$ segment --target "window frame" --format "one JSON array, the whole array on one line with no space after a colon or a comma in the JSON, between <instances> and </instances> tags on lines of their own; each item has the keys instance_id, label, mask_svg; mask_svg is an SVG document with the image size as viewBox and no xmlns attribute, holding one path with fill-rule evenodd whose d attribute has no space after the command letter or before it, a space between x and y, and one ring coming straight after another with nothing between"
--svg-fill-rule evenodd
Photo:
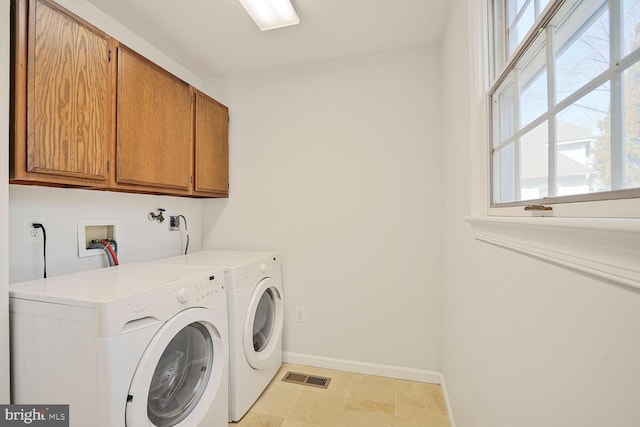
<instances>
[{"instance_id":1,"label":"window frame","mask_svg":"<svg viewBox=\"0 0 640 427\"><path fill-rule=\"evenodd\" d=\"M510 39L507 15L507 3L513 0L487 0L487 5L488 65L489 81L487 85L488 155L488 213L492 215L514 215L526 205L553 205L554 209L560 207L565 216L586 217L601 217L600 209L591 209L597 203L618 200L629 200L633 206L603 216L620 217L638 217L640 213L640 188L621 189L564 196L550 195L536 199L516 200L496 203L494 195L495 189L494 150L507 144L503 141L493 142L500 130L496 129L494 116L499 105L495 106L494 97L499 96L501 87L511 78L516 91L518 83L513 77L515 69L530 52L530 48L537 43L541 33L545 33L544 41L547 54L545 70L550 74L554 73L553 64L554 47L547 45L552 39L553 28L550 24L556 14L569 0L553 0L549 1L512 55L507 60L508 44ZM613 85L621 79L622 73L634 64L639 64L640 48L623 56L623 59L559 102L554 103L553 84L548 87L547 94L549 98L546 112L521 128L516 122L513 129L519 128L505 141L515 141L546 121L550 127L554 127L557 114L607 81ZM555 188L555 172L551 167L555 165L555 145L552 137L549 146L549 169L547 176L550 191ZM518 144L514 144L516 162L515 179L516 192L515 199L519 199L518 170L519 159ZM612 88L613 106L619 104L622 96L622 88L617 95ZM610 18L611 28L621 27L616 19L621 17L619 12ZM612 141L620 131L621 123L612 123ZM608 0L609 8L617 4L621 11L621 0ZM541 0L528 0L523 3L522 10L533 1L537 6ZM556 75L550 75L549 80L555 83ZM618 40L618 49L622 48L622 41ZM619 112L617 122L623 121ZM550 134L556 129L549 129Z\"/></svg>"},{"instance_id":2,"label":"window frame","mask_svg":"<svg viewBox=\"0 0 640 427\"><path fill-rule=\"evenodd\" d=\"M470 235L480 242L518 253L581 274L598 279L603 283L636 290L640 289L640 218L640 198L582 201L553 204L553 211L524 211L522 206L492 207L490 203L491 175L491 104L487 89L492 85L495 67L488 52L494 52L492 45L494 41L490 34L495 18L493 14L494 0L482 0L468 3L469 35L469 75L470 83L469 136L471 153L470 176L470 214L463 219L471 225Z\"/></svg>"}]
</instances>

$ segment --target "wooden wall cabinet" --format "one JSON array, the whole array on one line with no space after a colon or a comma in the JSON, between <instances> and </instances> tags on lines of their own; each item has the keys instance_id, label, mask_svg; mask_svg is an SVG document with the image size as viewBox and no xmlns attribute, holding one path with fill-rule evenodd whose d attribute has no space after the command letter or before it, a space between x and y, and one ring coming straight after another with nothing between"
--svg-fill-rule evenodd
<instances>
[{"instance_id":1,"label":"wooden wall cabinet","mask_svg":"<svg viewBox=\"0 0 640 427\"><path fill-rule=\"evenodd\" d=\"M10 183L64 186L197 197L228 197L228 109L224 106L59 6L51 0L13 0L12 5L12 60L10 174Z\"/></svg>"},{"instance_id":2,"label":"wooden wall cabinet","mask_svg":"<svg viewBox=\"0 0 640 427\"><path fill-rule=\"evenodd\" d=\"M229 117L228 108L199 91L194 90L194 137L195 143L194 174L195 178L194 185L194 194L205 196L227 196L229 184L229 168L228 164L229 154L228 136L229 124Z\"/></svg>"},{"instance_id":3,"label":"wooden wall cabinet","mask_svg":"<svg viewBox=\"0 0 640 427\"><path fill-rule=\"evenodd\" d=\"M117 187L140 186L173 193L184 194L189 193L192 185L193 151L191 100L191 91L189 85L124 46L119 46L118 53L116 171L115 183Z\"/></svg>"},{"instance_id":4,"label":"wooden wall cabinet","mask_svg":"<svg viewBox=\"0 0 640 427\"><path fill-rule=\"evenodd\" d=\"M12 141L10 175L14 182L33 182L101 187L109 185L109 152L112 136L112 68L111 54L114 42L105 34L59 9L49 1L43 0L13 1L14 42L13 87Z\"/></svg>"}]
</instances>

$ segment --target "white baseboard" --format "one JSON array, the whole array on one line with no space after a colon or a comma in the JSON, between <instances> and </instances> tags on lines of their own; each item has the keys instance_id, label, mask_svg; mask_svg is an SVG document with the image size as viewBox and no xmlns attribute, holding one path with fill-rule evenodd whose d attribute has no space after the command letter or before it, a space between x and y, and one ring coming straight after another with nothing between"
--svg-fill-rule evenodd
<instances>
[{"instance_id":1,"label":"white baseboard","mask_svg":"<svg viewBox=\"0 0 640 427\"><path fill-rule=\"evenodd\" d=\"M283 352L283 362L289 363L357 373L395 378L428 383L437 384L441 383L442 376L440 372L395 366L356 361L304 354L288 352Z\"/></svg>"},{"instance_id":2,"label":"white baseboard","mask_svg":"<svg viewBox=\"0 0 640 427\"><path fill-rule=\"evenodd\" d=\"M441 374L441 383L440 383L442 391L445 401L447 409L449 420L450 427L456 427L455 419L454 418L451 404L448 391L446 384L446 382L443 374Z\"/></svg>"}]
</instances>

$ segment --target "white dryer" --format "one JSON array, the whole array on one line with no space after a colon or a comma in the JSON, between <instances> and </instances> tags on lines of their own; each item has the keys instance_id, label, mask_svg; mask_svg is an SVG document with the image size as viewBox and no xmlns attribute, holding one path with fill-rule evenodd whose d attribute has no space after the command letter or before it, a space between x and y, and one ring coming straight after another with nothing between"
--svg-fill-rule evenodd
<instances>
[{"instance_id":1,"label":"white dryer","mask_svg":"<svg viewBox=\"0 0 640 427\"><path fill-rule=\"evenodd\" d=\"M282 332L284 316L284 297L281 266L277 253L269 252L229 251L204 251L156 261L164 265L168 263L174 264L199 265L222 267L225 273L229 315L229 341L230 345L229 378L230 387L229 402L229 420L234 422L240 420L255 402L278 371L282 363Z\"/></svg>"},{"instance_id":2,"label":"white dryer","mask_svg":"<svg viewBox=\"0 0 640 427\"><path fill-rule=\"evenodd\" d=\"M222 427L227 425L228 401L228 317L223 273L219 268L141 264L95 271L95 275L86 272L10 285L12 404L69 404L71 427L169 427Z\"/></svg>"}]
</instances>

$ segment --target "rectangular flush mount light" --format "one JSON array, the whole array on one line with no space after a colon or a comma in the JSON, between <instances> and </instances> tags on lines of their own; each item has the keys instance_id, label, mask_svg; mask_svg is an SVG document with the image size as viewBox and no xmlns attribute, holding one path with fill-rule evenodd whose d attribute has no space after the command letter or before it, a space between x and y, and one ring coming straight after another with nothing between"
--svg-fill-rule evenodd
<instances>
[{"instance_id":1,"label":"rectangular flush mount light","mask_svg":"<svg viewBox=\"0 0 640 427\"><path fill-rule=\"evenodd\" d=\"M264 31L292 25L298 24L300 21L290 1L291 0L239 0L240 2L261 30Z\"/></svg>"}]
</instances>

